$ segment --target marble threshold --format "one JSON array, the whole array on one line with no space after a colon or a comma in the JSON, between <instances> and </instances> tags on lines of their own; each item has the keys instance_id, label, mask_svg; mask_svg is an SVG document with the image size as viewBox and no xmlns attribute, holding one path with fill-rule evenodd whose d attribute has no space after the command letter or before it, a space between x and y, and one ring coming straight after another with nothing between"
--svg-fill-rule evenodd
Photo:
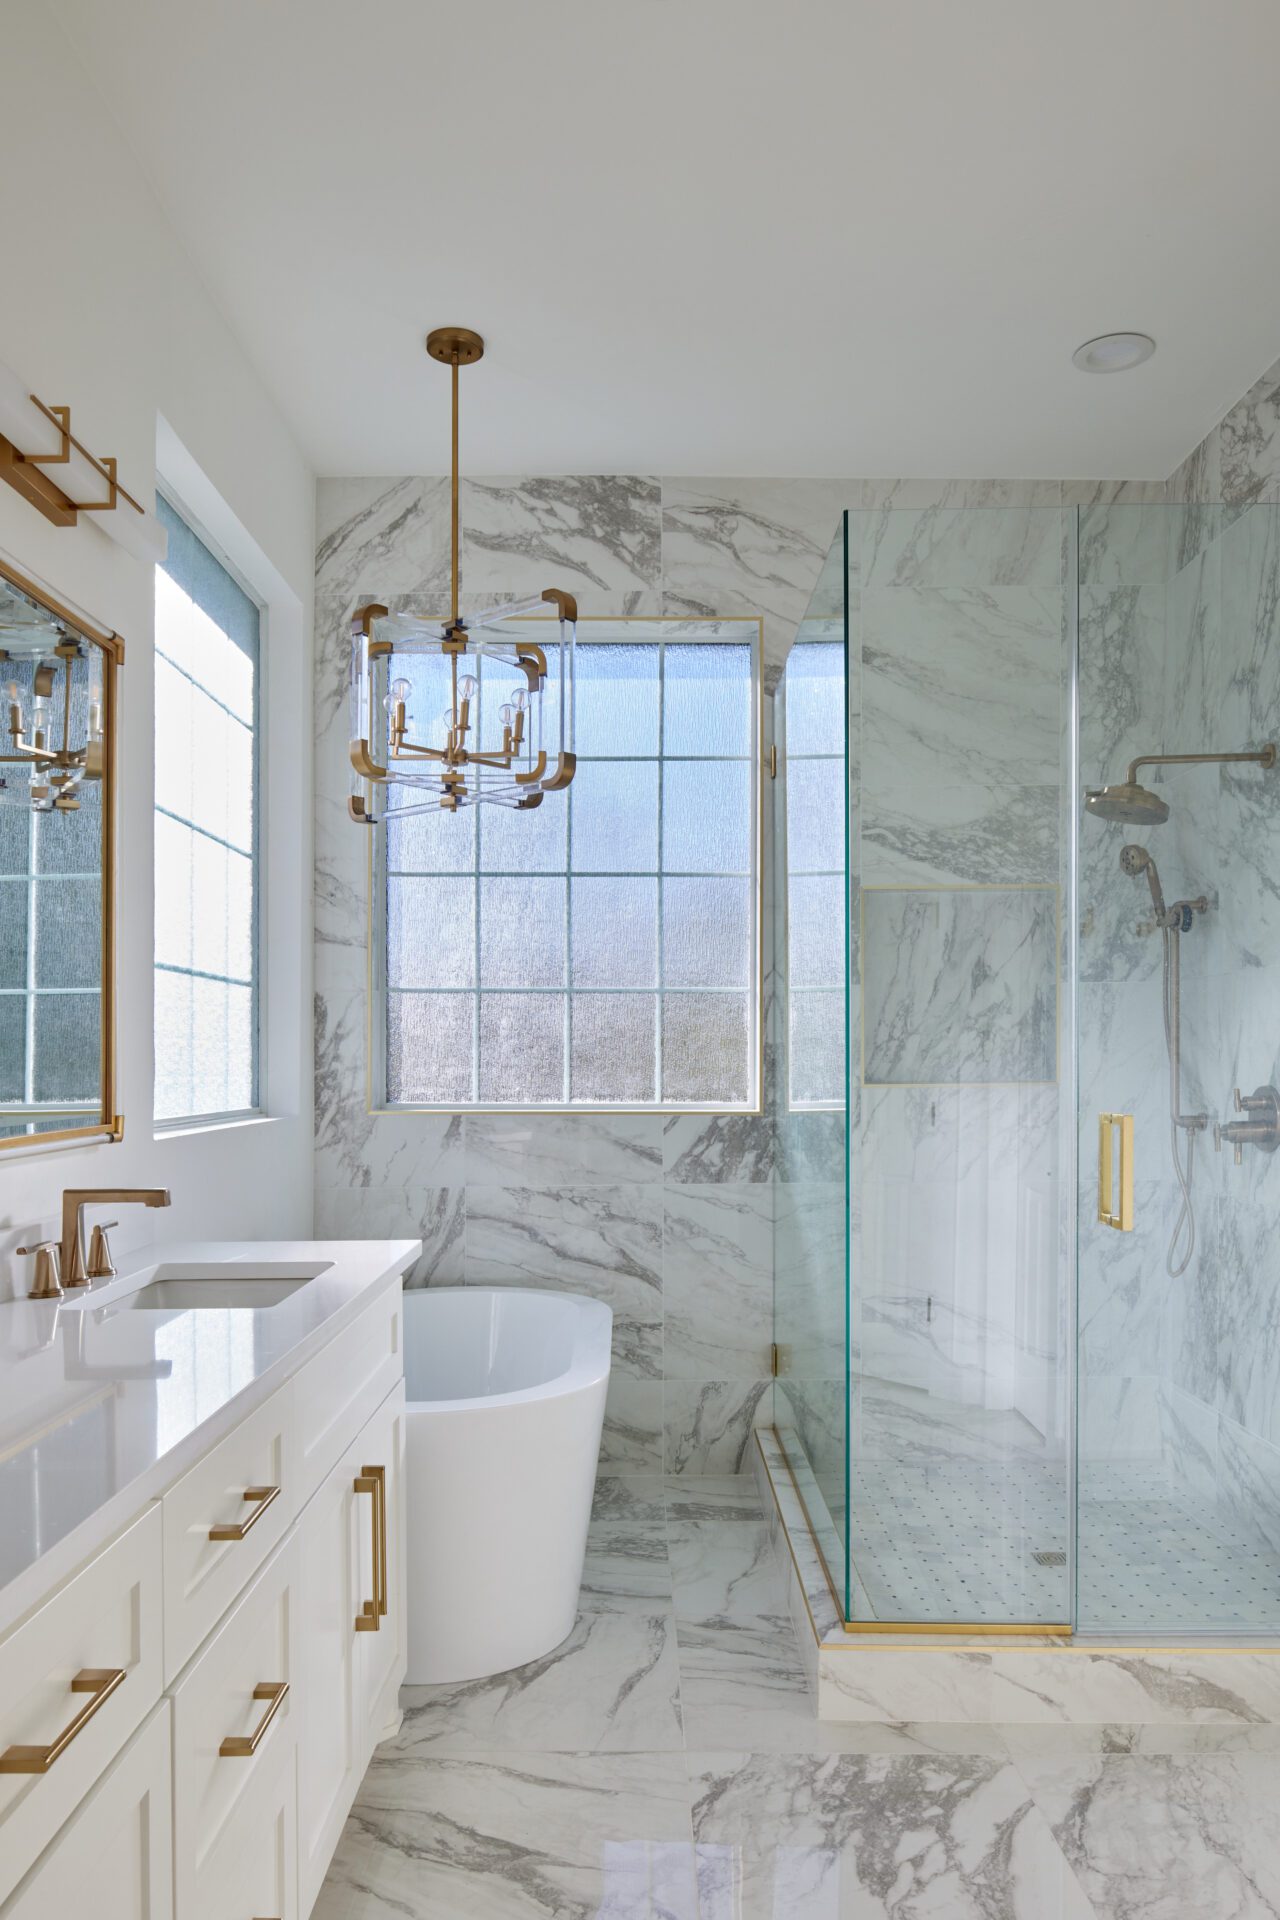
<instances>
[{"instance_id":1,"label":"marble threshold","mask_svg":"<svg viewBox=\"0 0 1280 1920\"><path fill-rule=\"evenodd\" d=\"M1170 1646L980 1628L955 1632L848 1632L801 1495L776 1432L758 1429L753 1466L801 1660L818 1720L888 1724L910 1721L1008 1725L1261 1726L1280 1724L1280 1644Z\"/></svg>"}]
</instances>

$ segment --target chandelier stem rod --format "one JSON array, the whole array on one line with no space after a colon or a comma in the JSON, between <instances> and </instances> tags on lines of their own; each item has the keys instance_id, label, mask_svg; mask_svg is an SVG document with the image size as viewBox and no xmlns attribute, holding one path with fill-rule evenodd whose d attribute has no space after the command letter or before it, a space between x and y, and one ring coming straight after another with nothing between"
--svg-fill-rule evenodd
<instances>
[{"instance_id":1,"label":"chandelier stem rod","mask_svg":"<svg viewBox=\"0 0 1280 1920\"><path fill-rule=\"evenodd\" d=\"M458 619L459 587L459 359L456 348L452 360L452 470L451 493L451 624L456 626Z\"/></svg>"}]
</instances>

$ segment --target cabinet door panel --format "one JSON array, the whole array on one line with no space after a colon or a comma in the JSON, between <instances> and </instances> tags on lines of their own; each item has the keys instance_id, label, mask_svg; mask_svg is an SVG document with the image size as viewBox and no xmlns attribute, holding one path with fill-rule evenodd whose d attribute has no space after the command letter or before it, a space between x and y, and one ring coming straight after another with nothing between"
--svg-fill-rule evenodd
<instances>
[{"instance_id":1,"label":"cabinet door panel","mask_svg":"<svg viewBox=\"0 0 1280 1920\"><path fill-rule=\"evenodd\" d=\"M378 1630L359 1634L359 1717L369 1754L396 1715L398 1690L404 1678L406 1659L405 1587L403 1544L404 1523L405 1395L402 1382L365 1426L359 1443L363 1450L361 1466L381 1469L380 1508L384 1570L374 1568L374 1538L371 1526L360 1538L360 1574L362 1597L372 1595L377 1583L382 1601Z\"/></svg>"},{"instance_id":2,"label":"cabinet door panel","mask_svg":"<svg viewBox=\"0 0 1280 1920\"><path fill-rule=\"evenodd\" d=\"M302 1911L309 1912L330 1860L365 1764L363 1741L356 1717L356 1639L355 1620L359 1605L357 1586L357 1528L368 1502L357 1497L354 1482L359 1472L361 1440L355 1441L330 1471L304 1512L299 1530L301 1613L301 1661L303 1710L299 1754L299 1871Z\"/></svg>"},{"instance_id":3,"label":"cabinet door panel","mask_svg":"<svg viewBox=\"0 0 1280 1920\"><path fill-rule=\"evenodd\" d=\"M170 1748L169 1709L167 1703L157 1709L0 1911L0 1920L60 1920L91 1912L94 1920L173 1920Z\"/></svg>"}]
</instances>

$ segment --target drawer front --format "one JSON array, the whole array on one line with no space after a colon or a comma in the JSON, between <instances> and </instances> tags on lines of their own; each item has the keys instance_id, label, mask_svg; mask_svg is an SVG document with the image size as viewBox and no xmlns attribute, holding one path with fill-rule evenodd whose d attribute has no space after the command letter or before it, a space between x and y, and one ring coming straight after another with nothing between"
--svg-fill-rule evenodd
<instances>
[{"instance_id":1,"label":"drawer front","mask_svg":"<svg viewBox=\"0 0 1280 1920\"><path fill-rule=\"evenodd\" d=\"M293 1747L283 1747L268 1764L249 1801L238 1812L211 1853L195 1892L195 1920L298 1920L296 1849L296 1756Z\"/></svg>"},{"instance_id":2,"label":"drawer front","mask_svg":"<svg viewBox=\"0 0 1280 1920\"><path fill-rule=\"evenodd\" d=\"M403 1375L402 1291L398 1284L381 1293L368 1309L310 1362L293 1380L302 1505L312 1496L351 1441Z\"/></svg>"},{"instance_id":3,"label":"drawer front","mask_svg":"<svg viewBox=\"0 0 1280 1920\"><path fill-rule=\"evenodd\" d=\"M298 1508L290 1387L283 1388L222 1441L164 1496L165 1683L170 1684L285 1534Z\"/></svg>"},{"instance_id":4,"label":"drawer front","mask_svg":"<svg viewBox=\"0 0 1280 1920\"><path fill-rule=\"evenodd\" d=\"M0 1645L0 1900L8 1894L159 1699L162 1688L161 1517L155 1505Z\"/></svg>"},{"instance_id":5,"label":"drawer front","mask_svg":"<svg viewBox=\"0 0 1280 1920\"><path fill-rule=\"evenodd\" d=\"M270 1561L173 1692L175 1903L180 1920L215 1911L218 1863L236 1854L236 1835L248 1832L267 1782L275 1778L277 1768L288 1764L296 1743L297 1546L292 1535Z\"/></svg>"},{"instance_id":6,"label":"drawer front","mask_svg":"<svg viewBox=\"0 0 1280 1920\"><path fill-rule=\"evenodd\" d=\"M9 1901L0 1908L0 1920L64 1920L91 1913L94 1920L173 1920L170 1745L169 1711L166 1702L153 1716L114 1764Z\"/></svg>"}]
</instances>

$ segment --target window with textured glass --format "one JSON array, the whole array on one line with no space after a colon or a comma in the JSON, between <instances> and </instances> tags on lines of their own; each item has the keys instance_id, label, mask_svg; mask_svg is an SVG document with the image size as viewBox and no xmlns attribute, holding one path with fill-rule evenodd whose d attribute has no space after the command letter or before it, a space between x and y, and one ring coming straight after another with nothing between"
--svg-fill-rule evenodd
<instances>
[{"instance_id":1,"label":"window with textured glass","mask_svg":"<svg viewBox=\"0 0 1280 1920\"><path fill-rule=\"evenodd\" d=\"M168 558L156 572L155 669L155 1118L161 1123L253 1112L257 1107L257 709L260 610L225 566L163 498L157 508L168 533Z\"/></svg>"},{"instance_id":2,"label":"window with textured glass","mask_svg":"<svg viewBox=\"0 0 1280 1920\"><path fill-rule=\"evenodd\" d=\"M571 787L526 814L487 805L456 813L422 813L387 826L382 869L383 1093L388 1106L754 1110L759 1099L758 700L759 627L755 621L609 623L583 620L577 630L575 688L577 772ZM484 704L507 698L505 682L481 663L478 738L484 734ZM424 689L423 720L436 716Z\"/></svg>"}]
</instances>

